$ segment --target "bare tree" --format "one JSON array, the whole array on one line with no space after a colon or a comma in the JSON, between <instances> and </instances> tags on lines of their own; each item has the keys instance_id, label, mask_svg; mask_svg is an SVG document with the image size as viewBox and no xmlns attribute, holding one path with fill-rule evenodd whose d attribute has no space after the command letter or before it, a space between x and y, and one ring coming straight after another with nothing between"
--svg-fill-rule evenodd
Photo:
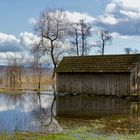
<instances>
[{"instance_id":1,"label":"bare tree","mask_svg":"<svg viewBox=\"0 0 140 140\"><path fill-rule=\"evenodd\" d=\"M133 50L132 48L124 48L125 54L134 54L138 53L138 50L136 49Z\"/></svg>"},{"instance_id":2,"label":"bare tree","mask_svg":"<svg viewBox=\"0 0 140 140\"><path fill-rule=\"evenodd\" d=\"M39 94L40 92L41 86L41 82L42 74L44 70L42 67L43 67L44 61L43 56L44 56L40 50L39 47L40 43L36 43L33 48L32 47L31 53L33 57L33 59L31 63L33 71L35 75L36 76L37 76L38 81L37 90Z\"/></svg>"},{"instance_id":3,"label":"bare tree","mask_svg":"<svg viewBox=\"0 0 140 140\"><path fill-rule=\"evenodd\" d=\"M132 53L132 48L124 48L125 53L128 54Z\"/></svg>"},{"instance_id":4,"label":"bare tree","mask_svg":"<svg viewBox=\"0 0 140 140\"><path fill-rule=\"evenodd\" d=\"M21 88L22 84L22 80L23 68L23 62L22 64L23 60L23 56L17 57L19 56L13 55L15 56L9 56L11 55L7 56L7 60L6 75L6 80L7 78L6 82L7 81L6 83L7 87L14 90L20 88Z\"/></svg>"},{"instance_id":5,"label":"bare tree","mask_svg":"<svg viewBox=\"0 0 140 140\"><path fill-rule=\"evenodd\" d=\"M91 25L87 23L82 19L83 20L81 20L77 23L72 23L69 29L68 33L71 38L71 41L70 41L72 45L71 49L74 53L75 51L77 56L83 55L86 55L89 49L89 46L87 46L86 42L89 36L90 38L91 34Z\"/></svg>"},{"instance_id":6,"label":"bare tree","mask_svg":"<svg viewBox=\"0 0 140 140\"><path fill-rule=\"evenodd\" d=\"M82 53L81 54L82 56L85 55L87 49L86 46L86 41L87 37L91 36L91 26L85 23L84 20L80 20L80 25L81 33L82 47Z\"/></svg>"},{"instance_id":7,"label":"bare tree","mask_svg":"<svg viewBox=\"0 0 140 140\"><path fill-rule=\"evenodd\" d=\"M74 52L74 54L75 52L78 57L80 54L80 37L79 28L79 24L77 23L72 23L69 29L68 33L71 38L70 44L71 42L72 46L70 49L70 51Z\"/></svg>"},{"instance_id":8,"label":"bare tree","mask_svg":"<svg viewBox=\"0 0 140 140\"><path fill-rule=\"evenodd\" d=\"M109 46L110 45L112 41L112 37L109 33L109 32L104 30L100 30L99 32L98 30L99 39L100 40L96 41L94 45L92 46L97 47L99 48L99 52L103 55L104 55L105 47Z\"/></svg>"},{"instance_id":9,"label":"bare tree","mask_svg":"<svg viewBox=\"0 0 140 140\"><path fill-rule=\"evenodd\" d=\"M55 70L60 60L60 59L67 51L66 47L64 47L63 42L64 44L65 34L68 26L68 22L65 14L62 10L58 9L59 10L54 9L50 10L44 10L41 15L36 24L35 27L36 32L40 35L41 39L40 43L42 43L41 47L40 47L43 52L47 54L50 58L53 64L53 73L52 78L54 78L55 74Z\"/></svg>"}]
</instances>

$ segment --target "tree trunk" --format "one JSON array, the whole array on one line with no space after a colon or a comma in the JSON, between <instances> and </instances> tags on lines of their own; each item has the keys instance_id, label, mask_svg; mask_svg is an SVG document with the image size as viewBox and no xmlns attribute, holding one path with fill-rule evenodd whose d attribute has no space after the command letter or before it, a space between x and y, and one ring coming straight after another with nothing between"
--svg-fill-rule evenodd
<instances>
[{"instance_id":1,"label":"tree trunk","mask_svg":"<svg viewBox=\"0 0 140 140\"><path fill-rule=\"evenodd\" d=\"M53 73L51 79L54 79L55 75L56 65L54 63Z\"/></svg>"},{"instance_id":2,"label":"tree trunk","mask_svg":"<svg viewBox=\"0 0 140 140\"><path fill-rule=\"evenodd\" d=\"M102 55L104 55L104 49L102 49Z\"/></svg>"},{"instance_id":3,"label":"tree trunk","mask_svg":"<svg viewBox=\"0 0 140 140\"><path fill-rule=\"evenodd\" d=\"M54 47L52 39L51 41L51 56L53 63L54 66L53 71L52 78L50 79L54 79L55 75L56 66L56 62L54 56Z\"/></svg>"},{"instance_id":4,"label":"tree trunk","mask_svg":"<svg viewBox=\"0 0 140 140\"><path fill-rule=\"evenodd\" d=\"M77 52L77 56L79 56L79 50L78 41L76 39L76 44Z\"/></svg>"},{"instance_id":5,"label":"tree trunk","mask_svg":"<svg viewBox=\"0 0 140 140\"><path fill-rule=\"evenodd\" d=\"M84 41L84 37L82 37L82 54L80 55L84 56L84 53L85 49L84 46L85 48L84 44L85 46Z\"/></svg>"},{"instance_id":6,"label":"tree trunk","mask_svg":"<svg viewBox=\"0 0 140 140\"><path fill-rule=\"evenodd\" d=\"M38 82L38 93L40 93L41 80L41 64L39 67L38 73L39 71L38 76L39 80L38 78L39 81Z\"/></svg>"},{"instance_id":7,"label":"tree trunk","mask_svg":"<svg viewBox=\"0 0 140 140\"><path fill-rule=\"evenodd\" d=\"M79 50L78 37L78 33L76 31L76 39L75 37L76 41L76 46L77 52L77 56L79 56Z\"/></svg>"},{"instance_id":8,"label":"tree trunk","mask_svg":"<svg viewBox=\"0 0 140 140\"><path fill-rule=\"evenodd\" d=\"M102 55L104 55L104 50L105 44L103 40L102 52Z\"/></svg>"}]
</instances>

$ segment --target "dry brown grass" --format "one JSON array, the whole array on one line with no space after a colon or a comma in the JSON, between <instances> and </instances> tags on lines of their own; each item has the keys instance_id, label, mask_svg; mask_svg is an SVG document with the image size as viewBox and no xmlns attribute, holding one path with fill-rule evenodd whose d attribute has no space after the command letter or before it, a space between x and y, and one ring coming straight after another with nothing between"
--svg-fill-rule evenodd
<instances>
[{"instance_id":1,"label":"dry brown grass","mask_svg":"<svg viewBox=\"0 0 140 140\"><path fill-rule=\"evenodd\" d=\"M9 88L6 84L6 82L7 81L3 80L3 83L0 84L0 92L3 93L12 93L14 92L23 93L25 90L38 91L38 77L34 75L31 75L27 76L23 76L21 79L21 83L22 83L21 87L16 87L16 89ZM41 78L41 81L40 86L41 84L40 89L40 91L45 91L49 89L50 89L51 85L54 84L55 84L55 80L50 78L52 77L50 76L43 75Z\"/></svg>"}]
</instances>

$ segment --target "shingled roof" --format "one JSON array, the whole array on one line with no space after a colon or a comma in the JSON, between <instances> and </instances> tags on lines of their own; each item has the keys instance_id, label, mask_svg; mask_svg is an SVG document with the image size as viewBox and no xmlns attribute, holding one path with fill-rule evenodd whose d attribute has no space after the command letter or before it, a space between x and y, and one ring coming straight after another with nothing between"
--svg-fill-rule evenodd
<instances>
[{"instance_id":1,"label":"shingled roof","mask_svg":"<svg viewBox=\"0 0 140 140\"><path fill-rule=\"evenodd\" d=\"M80 56L68 57L64 57L57 67L56 72L130 72L135 68L137 63L140 62L140 54L134 54L132 55L106 55L100 56L102 55L88 56Z\"/></svg>"}]
</instances>

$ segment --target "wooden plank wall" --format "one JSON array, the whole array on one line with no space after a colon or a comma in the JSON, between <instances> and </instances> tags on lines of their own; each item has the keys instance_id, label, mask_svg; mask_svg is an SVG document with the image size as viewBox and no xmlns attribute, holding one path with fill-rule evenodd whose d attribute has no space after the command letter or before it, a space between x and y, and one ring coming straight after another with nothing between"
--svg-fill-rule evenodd
<instances>
[{"instance_id":1,"label":"wooden plank wall","mask_svg":"<svg viewBox=\"0 0 140 140\"><path fill-rule=\"evenodd\" d=\"M130 75L130 89L131 93L133 93L140 94L139 91L140 93L140 65L137 65L133 70Z\"/></svg>"},{"instance_id":2,"label":"wooden plank wall","mask_svg":"<svg viewBox=\"0 0 140 140\"><path fill-rule=\"evenodd\" d=\"M136 81L137 85L137 90L140 91L140 63L137 67L137 77ZM139 92L139 94L140 94L140 93Z\"/></svg>"},{"instance_id":3,"label":"wooden plank wall","mask_svg":"<svg viewBox=\"0 0 140 140\"><path fill-rule=\"evenodd\" d=\"M96 95L111 95L122 96L126 96L130 94L130 74L128 73L57 73L56 80L57 93L84 93Z\"/></svg>"},{"instance_id":4,"label":"wooden plank wall","mask_svg":"<svg viewBox=\"0 0 140 140\"><path fill-rule=\"evenodd\" d=\"M76 96L70 95L65 95L63 96L57 95L56 102L56 112L58 116L65 116L74 117L79 116L77 117L84 116L98 116L115 115L128 115L130 114L130 110L131 106L130 101L124 98L115 97L107 96L94 96L80 95Z\"/></svg>"}]
</instances>

